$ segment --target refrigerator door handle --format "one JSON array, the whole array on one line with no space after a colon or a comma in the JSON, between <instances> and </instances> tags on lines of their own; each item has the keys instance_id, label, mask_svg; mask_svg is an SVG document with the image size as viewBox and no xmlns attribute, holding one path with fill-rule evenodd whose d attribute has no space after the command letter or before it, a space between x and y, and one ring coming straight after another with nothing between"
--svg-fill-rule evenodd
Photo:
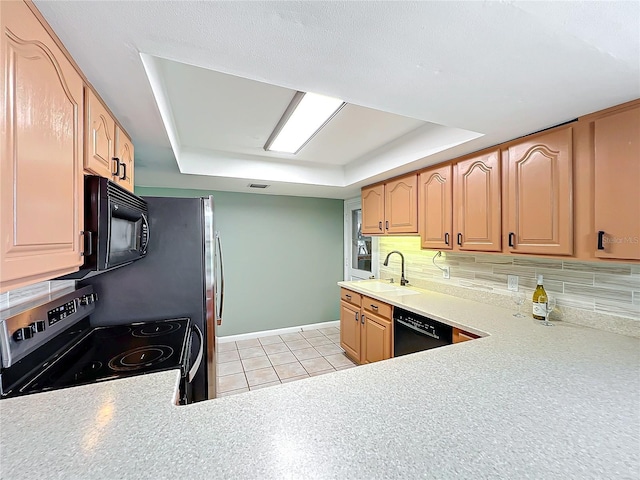
<instances>
[{"instance_id":1,"label":"refrigerator door handle","mask_svg":"<svg viewBox=\"0 0 640 480\"><path fill-rule=\"evenodd\" d=\"M222 251L221 240L219 232L216 232L216 241L219 254L220 276L220 301L218 307L218 311L216 311L216 316L217 324L219 327L222 323L222 319L224 299L224 271L223 256Z\"/></svg>"},{"instance_id":2,"label":"refrigerator door handle","mask_svg":"<svg viewBox=\"0 0 640 480\"><path fill-rule=\"evenodd\" d=\"M191 383L195 376L202 362L204 347L204 340L203 335L201 331L198 326L194 324L192 328L199 338L200 345L198 354L196 358L194 363L190 369L188 373L187 382Z\"/></svg>"}]
</instances>

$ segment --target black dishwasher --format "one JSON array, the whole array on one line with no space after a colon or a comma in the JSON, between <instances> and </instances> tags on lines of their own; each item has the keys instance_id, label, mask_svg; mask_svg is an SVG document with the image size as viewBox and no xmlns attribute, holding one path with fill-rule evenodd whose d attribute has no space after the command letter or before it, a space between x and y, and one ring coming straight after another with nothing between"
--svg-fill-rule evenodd
<instances>
[{"instance_id":1,"label":"black dishwasher","mask_svg":"<svg viewBox=\"0 0 640 480\"><path fill-rule=\"evenodd\" d=\"M394 322L394 355L395 357L452 344L453 327L423 316L395 307L393 316Z\"/></svg>"}]
</instances>

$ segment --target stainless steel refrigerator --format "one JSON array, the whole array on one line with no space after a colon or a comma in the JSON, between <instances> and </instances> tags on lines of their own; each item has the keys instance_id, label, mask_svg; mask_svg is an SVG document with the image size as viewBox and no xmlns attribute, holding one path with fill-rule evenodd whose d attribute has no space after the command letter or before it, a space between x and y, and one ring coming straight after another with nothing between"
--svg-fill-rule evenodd
<instances>
[{"instance_id":1,"label":"stainless steel refrigerator","mask_svg":"<svg viewBox=\"0 0 640 480\"><path fill-rule=\"evenodd\" d=\"M215 229L214 198L187 198L143 197L148 202L150 240L147 255L139 261L79 282L80 286L91 284L100 298L90 320L97 325L115 325L141 321L188 317L202 330L206 357L192 382L192 401L199 401L216 397L216 327L221 324L224 294L224 276L220 235ZM193 341L191 358L195 359L200 348L199 342Z\"/></svg>"}]
</instances>

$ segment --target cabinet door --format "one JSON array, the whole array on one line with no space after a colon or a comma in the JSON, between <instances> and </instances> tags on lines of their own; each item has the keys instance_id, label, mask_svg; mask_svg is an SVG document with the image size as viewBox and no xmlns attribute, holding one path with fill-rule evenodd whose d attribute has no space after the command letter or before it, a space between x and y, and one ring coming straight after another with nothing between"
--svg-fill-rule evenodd
<instances>
[{"instance_id":1,"label":"cabinet door","mask_svg":"<svg viewBox=\"0 0 640 480\"><path fill-rule=\"evenodd\" d=\"M1 232L0 239L0 289L3 291L75 271L81 263L80 236L83 207L82 143L83 133L83 83L80 76L25 3L21 2L0 2L0 70L0 111L1 158L0 163Z\"/></svg>"},{"instance_id":2,"label":"cabinet door","mask_svg":"<svg viewBox=\"0 0 640 480\"><path fill-rule=\"evenodd\" d=\"M120 127L116 125L115 130L115 155L120 165L119 175L116 180L121 186L132 192L134 189L133 174L134 176L134 149L133 144L120 128Z\"/></svg>"},{"instance_id":3,"label":"cabinet door","mask_svg":"<svg viewBox=\"0 0 640 480\"><path fill-rule=\"evenodd\" d=\"M456 242L457 249L462 250L487 251L501 251L501 181L499 150L490 153L459 162L455 166L454 199L454 211Z\"/></svg>"},{"instance_id":4,"label":"cabinet door","mask_svg":"<svg viewBox=\"0 0 640 480\"><path fill-rule=\"evenodd\" d=\"M417 209L418 203L417 174L414 174L385 183L385 200L384 204L385 212L385 233L418 233L418 218Z\"/></svg>"},{"instance_id":5,"label":"cabinet door","mask_svg":"<svg viewBox=\"0 0 640 480\"><path fill-rule=\"evenodd\" d=\"M631 259L640 260L640 105L632 109L595 120L594 158L595 164L595 221L596 233L601 232L600 248L595 244L596 256L602 258Z\"/></svg>"},{"instance_id":6,"label":"cabinet door","mask_svg":"<svg viewBox=\"0 0 640 480\"><path fill-rule=\"evenodd\" d=\"M452 168L450 164L443 167L429 169L420 173L418 182L419 188L419 228L422 248L439 249L452 249Z\"/></svg>"},{"instance_id":7,"label":"cabinet door","mask_svg":"<svg viewBox=\"0 0 640 480\"><path fill-rule=\"evenodd\" d=\"M508 151L508 161L504 164L508 170L506 175L507 187L507 212L508 226L506 231L509 251L520 253L569 255L573 254L572 136L572 127L537 136L510 147Z\"/></svg>"},{"instance_id":8,"label":"cabinet door","mask_svg":"<svg viewBox=\"0 0 640 480\"><path fill-rule=\"evenodd\" d=\"M85 87L85 104L86 132L84 166L85 170L94 174L111 179L117 172L117 164L114 158L114 146L115 122L107 110L89 87Z\"/></svg>"},{"instance_id":9,"label":"cabinet door","mask_svg":"<svg viewBox=\"0 0 640 480\"><path fill-rule=\"evenodd\" d=\"M392 330L391 321L382 318L368 313L364 314L364 327L362 346L362 363L370 363L391 358L391 332Z\"/></svg>"},{"instance_id":10,"label":"cabinet door","mask_svg":"<svg viewBox=\"0 0 640 480\"><path fill-rule=\"evenodd\" d=\"M345 351L356 363L360 363L361 341L361 326L360 310L341 300L340 327L340 334L341 346Z\"/></svg>"},{"instance_id":11,"label":"cabinet door","mask_svg":"<svg viewBox=\"0 0 640 480\"><path fill-rule=\"evenodd\" d=\"M370 187L366 187L362 189L362 233L368 235L384 234L384 185L377 185Z\"/></svg>"}]
</instances>

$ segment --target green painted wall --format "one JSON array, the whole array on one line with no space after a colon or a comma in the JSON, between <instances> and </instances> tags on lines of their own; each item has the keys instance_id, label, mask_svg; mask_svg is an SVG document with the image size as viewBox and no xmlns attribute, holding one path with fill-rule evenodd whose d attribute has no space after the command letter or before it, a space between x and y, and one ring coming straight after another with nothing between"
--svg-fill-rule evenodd
<instances>
[{"instance_id":1,"label":"green painted wall","mask_svg":"<svg viewBox=\"0 0 640 480\"><path fill-rule=\"evenodd\" d=\"M343 235L343 201L339 200L180 189L136 187L135 193L142 196L193 197L213 195L216 207L216 230L220 231L223 246L225 273L224 321L217 333L222 336L253 332L330 321L339 320L339 288L336 283L342 279Z\"/></svg>"}]
</instances>

